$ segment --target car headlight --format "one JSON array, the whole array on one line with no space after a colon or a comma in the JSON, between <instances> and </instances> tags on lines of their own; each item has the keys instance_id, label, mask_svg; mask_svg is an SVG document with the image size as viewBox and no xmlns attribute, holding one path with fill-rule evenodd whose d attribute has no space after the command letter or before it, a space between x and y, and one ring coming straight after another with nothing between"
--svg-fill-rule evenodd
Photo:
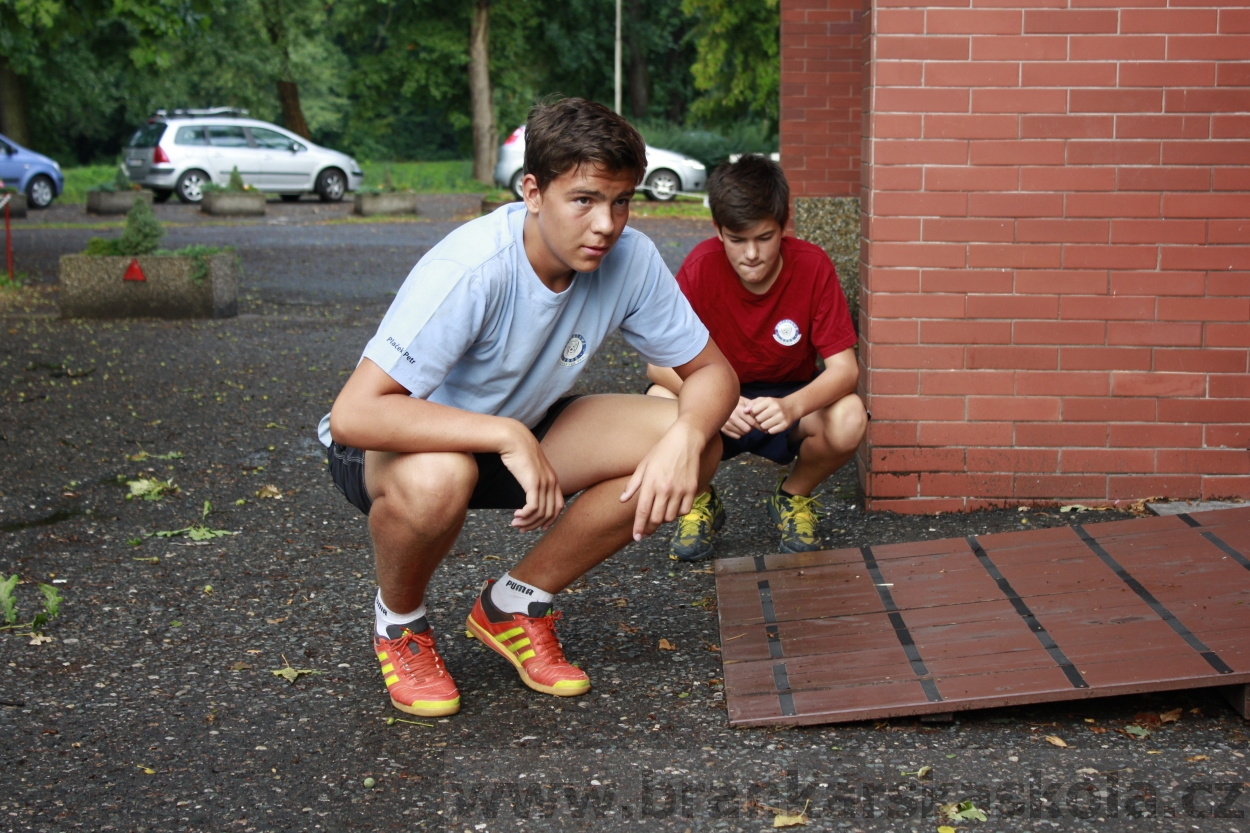
<instances>
[{"instance_id":1,"label":"car headlight","mask_svg":"<svg viewBox=\"0 0 1250 833\"><path fill-rule=\"evenodd\" d=\"M61 167L58 161L57 163L54 159L53 164L54 168L59 172L61 171Z\"/></svg>"},{"instance_id":2,"label":"car headlight","mask_svg":"<svg viewBox=\"0 0 1250 833\"><path fill-rule=\"evenodd\" d=\"M697 160L688 160L687 164L691 169L696 170L705 170L705 165Z\"/></svg>"}]
</instances>

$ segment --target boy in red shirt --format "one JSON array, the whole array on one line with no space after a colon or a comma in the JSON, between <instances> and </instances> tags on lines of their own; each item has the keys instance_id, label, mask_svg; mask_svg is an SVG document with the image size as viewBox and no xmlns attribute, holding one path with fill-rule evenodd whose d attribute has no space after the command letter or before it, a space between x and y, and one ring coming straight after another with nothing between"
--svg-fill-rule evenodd
<instances>
[{"instance_id":1,"label":"boy in red shirt","mask_svg":"<svg viewBox=\"0 0 1250 833\"><path fill-rule=\"evenodd\" d=\"M781 168L765 156L752 154L716 169L708 180L708 197L717 236L700 243L685 260L677 276L679 286L740 378L740 401L721 430L724 460L748 451L784 465L795 461L766 502L770 518L780 531L780 551L799 552L821 549L813 491L852 457L865 432L868 417L863 403L857 395L858 365L854 348L857 339L835 270L827 254L817 246L782 234L789 216L789 188ZM724 508L711 485L680 520L671 542L670 558L695 562L712 556L714 534L725 522ZM672 370L648 365L652 396L675 396L683 384Z\"/></svg>"}]
</instances>

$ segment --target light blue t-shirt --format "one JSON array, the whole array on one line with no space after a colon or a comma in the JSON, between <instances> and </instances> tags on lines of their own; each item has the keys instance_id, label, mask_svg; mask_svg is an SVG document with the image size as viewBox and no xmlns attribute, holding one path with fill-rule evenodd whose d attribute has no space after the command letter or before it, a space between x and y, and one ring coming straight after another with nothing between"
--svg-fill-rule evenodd
<instances>
[{"instance_id":1,"label":"light blue t-shirt","mask_svg":"<svg viewBox=\"0 0 1250 833\"><path fill-rule=\"evenodd\" d=\"M513 418L533 428L555 401L568 392L606 336L619 328L627 342L651 365L674 368L695 358L709 342L708 332L691 308L651 240L628 226L596 271L576 274L569 289L555 294L542 283L527 259L523 245L524 203L514 203L459 227L429 251L411 271L363 353L415 397L473 412ZM318 427L324 445L331 443L328 414Z\"/></svg>"}]
</instances>

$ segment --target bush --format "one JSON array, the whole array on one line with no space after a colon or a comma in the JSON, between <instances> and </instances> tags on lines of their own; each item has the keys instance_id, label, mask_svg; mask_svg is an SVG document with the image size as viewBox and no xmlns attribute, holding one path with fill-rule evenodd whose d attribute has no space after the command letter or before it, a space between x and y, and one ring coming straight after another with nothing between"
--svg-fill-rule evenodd
<instances>
[{"instance_id":1,"label":"bush","mask_svg":"<svg viewBox=\"0 0 1250 833\"><path fill-rule=\"evenodd\" d=\"M123 162L120 162L115 169L115 174L113 180L99 183L92 190L107 192L121 192L133 190L137 190L139 186L132 183L126 173Z\"/></svg>"},{"instance_id":2,"label":"bush","mask_svg":"<svg viewBox=\"0 0 1250 833\"><path fill-rule=\"evenodd\" d=\"M150 254L156 251L160 240L164 234L164 230L146 200L136 200L128 213L125 227L121 236L116 239L94 238L89 241L85 254L92 255L136 256Z\"/></svg>"},{"instance_id":3,"label":"bush","mask_svg":"<svg viewBox=\"0 0 1250 833\"><path fill-rule=\"evenodd\" d=\"M702 162L710 171L734 154L753 153L769 154L778 151L778 136L770 133L766 123L743 123L724 133L703 129L689 128L662 122L643 122L636 126L650 145L690 156Z\"/></svg>"}]
</instances>

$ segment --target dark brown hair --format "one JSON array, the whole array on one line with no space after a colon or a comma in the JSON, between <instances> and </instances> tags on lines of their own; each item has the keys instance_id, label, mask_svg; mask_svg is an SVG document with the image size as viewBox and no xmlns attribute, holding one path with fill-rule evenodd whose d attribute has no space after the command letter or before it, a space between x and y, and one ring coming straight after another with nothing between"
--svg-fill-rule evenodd
<instances>
[{"instance_id":1,"label":"dark brown hair","mask_svg":"<svg viewBox=\"0 0 1250 833\"><path fill-rule=\"evenodd\" d=\"M783 230L789 218L789 187L781 166L762 154L745 154L736 161L718 166L710 175L707 185L708 200L714 222L717 226L732 232L739 232L764 219L773 218Z\"/></svg>"},{"instance_id":2,"label":"dark brown hair","mask_svg":"<svg viewBox=\"0 0 1250 833\"><path fill-rule=\"evenodd\" d=\"M542 102L531 109L526 123L524 168L526 173L534 175L540 190L544 190L557 177L584 164L609 172L627 172L634 175L636 184L641 182L646 170L646 146L638 132L622 117L603 105L580 98L564 98Z\"/></svg>"}]
</instances>

